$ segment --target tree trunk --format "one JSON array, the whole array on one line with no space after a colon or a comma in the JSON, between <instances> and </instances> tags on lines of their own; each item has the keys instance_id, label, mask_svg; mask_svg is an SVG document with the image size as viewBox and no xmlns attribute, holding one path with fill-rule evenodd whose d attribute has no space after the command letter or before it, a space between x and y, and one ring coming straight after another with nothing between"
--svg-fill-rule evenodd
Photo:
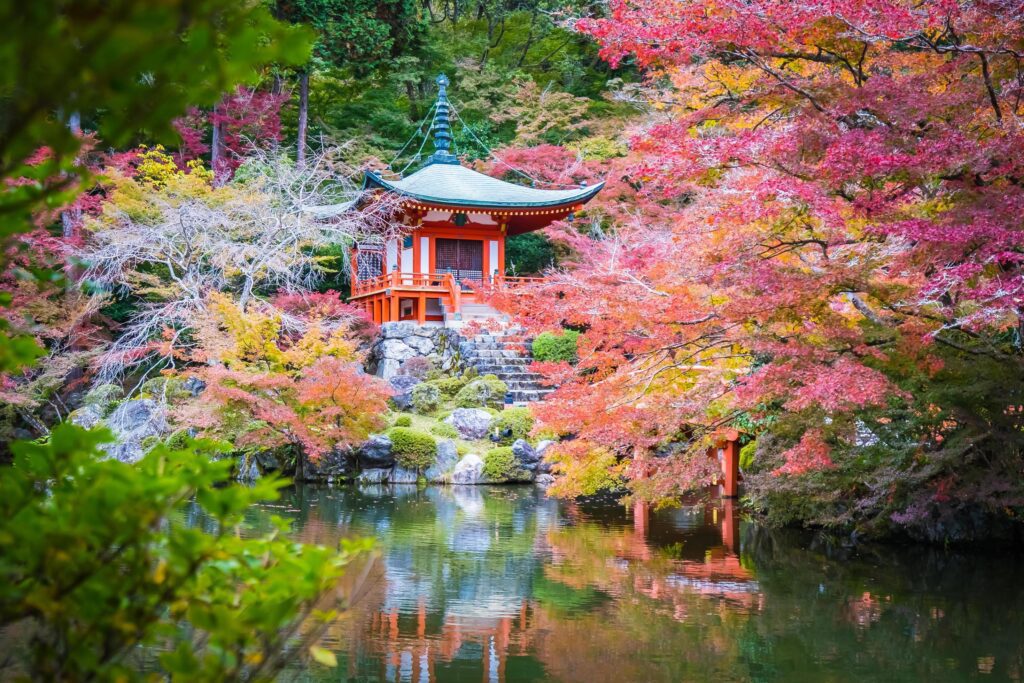
<instances>
[{"instance_id":1,"label":"tree trunk","mask_svg":"<svg viewBox=\"0 0 1024 683\"><path fill-rule=\"evenodd\" d=\"M214 106L211 118L213 119L211 141L211 169L214 174L214 178L216 179L221 161L221 131L220 124L216 117L218 107Z\"/></svg>"},{"instance_id":2,"label":"tree trunk","mask_svg":"<svg viewBox=\"0 0 1024 683\"><path fill-rule=\"evenodd\" d=\"M304 166L306 158L308 115L309 75L308 70L303 70L299 76L299 103L298 120L297 143L297 164L300 168Z\"/></svg>"}]
</instances>

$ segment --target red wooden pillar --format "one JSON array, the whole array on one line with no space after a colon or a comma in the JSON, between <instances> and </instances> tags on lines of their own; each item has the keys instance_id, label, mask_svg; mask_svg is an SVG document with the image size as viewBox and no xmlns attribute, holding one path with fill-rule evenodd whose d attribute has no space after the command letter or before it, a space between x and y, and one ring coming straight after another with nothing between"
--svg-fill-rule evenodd
<instances>
[{"instance_id":1,"label":"red wooden pillar","mask_svg":"<svg viewBox=\"0 0 1024 683\"><path fill-rule=\"evenodd\" d=\"M729 439L724 443L723 448L722 469L723 467L723 488L722 493L723 497L734 498L739 496L739 473L740 447L737 439Z\"/></svg>"},{"instance_id":2,"label":"red wooden pillar","mask_svg":"<svg viewBox=\"0 0 1024 683\"><path fill-rule=\"evenodd\" d=\"M399 297L393 293L389 297L389 320L395 321L399 320Z\"/></svg>"},{"instance_id":3,"label":"red wooden pillar","mask_svg":"<svg viewBox=\"0 0 1024 683\"><path fill-rule=\"evenodd\" d=\"M426 295L420 294L416 302L417 322L421 326L425 324L426 320Z\"/></svg>"}]
</instances>

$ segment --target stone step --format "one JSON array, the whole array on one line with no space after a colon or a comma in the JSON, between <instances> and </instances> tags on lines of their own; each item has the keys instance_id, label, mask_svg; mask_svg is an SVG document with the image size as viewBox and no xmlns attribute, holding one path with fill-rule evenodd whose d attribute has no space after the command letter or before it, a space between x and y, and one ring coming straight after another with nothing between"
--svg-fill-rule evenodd
<instances>
[{"instance_id":1,"label":"stone step","mask_svg":"<svg viewBox=\"0 0 1024 683\"><path fill-rule=\"evenodd\" d=\"M521 390L509 392L510 397L513 402L533 402L542 400L545 396L553 391L552 389L547 389L543 390Z\"/></svg>"},{"instance_id":2,"label":"stone step","mask_svg":"<svg viewBox=\"0 0 1024 683\"><path fill-rule=\"evenodd\" d=\"M480 359L515 359L524 357L522 353L514 350L496 349L475 349L469 357Z\"/></svg>"}]
</instances>

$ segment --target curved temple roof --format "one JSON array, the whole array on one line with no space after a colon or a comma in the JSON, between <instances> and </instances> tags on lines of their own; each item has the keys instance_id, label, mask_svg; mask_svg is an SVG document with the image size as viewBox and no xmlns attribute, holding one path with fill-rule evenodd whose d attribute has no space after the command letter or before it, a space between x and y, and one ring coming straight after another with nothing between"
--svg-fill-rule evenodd
<instances>
[{"instance_id":1,"label":"curved temple roof","mask_svg":"<svg viewBox=\"0 0 1024 683\"><path fill-rule=\"evenodd\" d=\"M378 187L429 204L455 207L512 208L553 207L585 203L601 190L604 183L575 189L551 190L521 186L494 178L457 164L434 162L401 180L387 180L372 172L367 172L363 187Z\"/></svg>"}]
</instances>

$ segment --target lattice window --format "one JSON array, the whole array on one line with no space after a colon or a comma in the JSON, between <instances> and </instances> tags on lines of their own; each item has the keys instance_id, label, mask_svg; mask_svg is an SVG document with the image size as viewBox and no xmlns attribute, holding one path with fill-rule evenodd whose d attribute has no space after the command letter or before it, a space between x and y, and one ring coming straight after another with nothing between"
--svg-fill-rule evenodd
<instances>
[{"instance_id":1,"label":"lattice window","mask_svg":"<svg viewBox=\"0 0 1024 683\"><path fill-rule=\"evenodd\" d=\"M361 250L357 251L357 280L361 282L381 276L383 274L384 262L384 252L377 250Z\"/></svg>"}]
</instances>

